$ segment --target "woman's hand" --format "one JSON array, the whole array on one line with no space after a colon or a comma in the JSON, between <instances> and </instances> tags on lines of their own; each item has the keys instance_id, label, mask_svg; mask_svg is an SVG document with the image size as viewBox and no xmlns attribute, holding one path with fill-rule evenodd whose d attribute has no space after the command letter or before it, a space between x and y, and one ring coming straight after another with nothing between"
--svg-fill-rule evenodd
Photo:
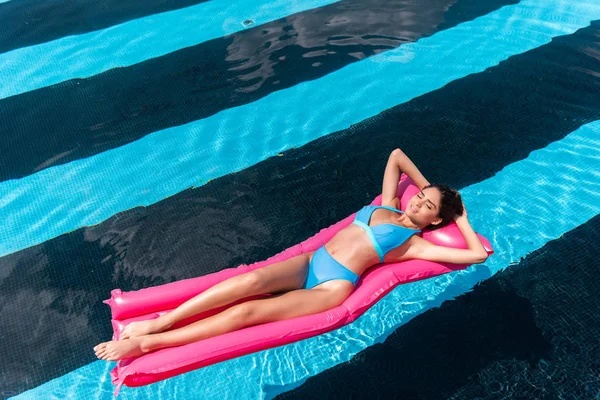
<instances>
[{"instance_id":1,"label":"woman's hand","mask_svg":"<svg viewBox=\"0 0 600 400\"><path fill-rule=\"evenodd\" d=\"M468 215L464 202L462 202L463 208L463 214L459 216L457 213L454 218L454 219L466 242L468 250L458 249L453 249L451 250L446 248L446 250L457 255L463 254L468 259L471 257L470 263L479 263L483 262L487 259L488 255L487 251L467 219ZM446 258L447 262L457 263L458 257Z\"/></svg>"},{"instance_id":2,"label":"woman's hand","mask_svg":"<svg viewBox=\"0 0 600 400\"><path fill-rule=\"evenodd\" d=\"M454 219L455 222L460 219L468 219L468 214L466 208L464 204L462 201L463 211L462 215L455 214Z\"/></svg>"}]
</instances>

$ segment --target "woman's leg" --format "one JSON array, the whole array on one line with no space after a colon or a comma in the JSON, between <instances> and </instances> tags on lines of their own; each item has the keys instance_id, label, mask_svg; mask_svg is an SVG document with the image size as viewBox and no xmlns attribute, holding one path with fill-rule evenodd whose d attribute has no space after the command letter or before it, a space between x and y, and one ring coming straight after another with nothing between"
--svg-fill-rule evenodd
<instances>
[{"instance_id":1,"label":"woman's leg","mask_svg":"<svg viewBox=\"0 0 600 400\"><path fill-rule=\"evenodd\" d=\"M256 270L227 279L213 286L189 300L170 312L152 320L133 322L126 326L119 339L125 339L148 334L161 332L168 329L175 323L183 319L211 309L226 305L243 298L261 294L283 292L301 288L305 280L309 262L312 252L302 254L281 262L275 263Z\"/></svg>"},{"instance_id":2,"label":"woman's leg","mask_svg":"<svg viewBox=\"0 0 600 400\"><path fill-rule=\"evenodd\" d=\"M178 329L166 332L138 337L130 339L103 343L95 347L97 357L109 361L138 356L162 348L183 345L254 325L297 317L324 311L340 305L350 294L354 289L353 283L339 279L334 287L330 285L327 289L321 288L295 290L268 298L249 301L234 306L220 313Z\"/></svg>"}]
</instances>

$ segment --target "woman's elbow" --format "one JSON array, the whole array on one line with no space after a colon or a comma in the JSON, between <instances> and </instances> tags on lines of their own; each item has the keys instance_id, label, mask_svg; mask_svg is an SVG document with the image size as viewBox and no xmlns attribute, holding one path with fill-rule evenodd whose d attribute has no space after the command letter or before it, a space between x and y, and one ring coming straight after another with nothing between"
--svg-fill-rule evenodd
<instances>
[{"instance_id":1,"label":"woman's elbow","mask_svg":"<svg viewBox=\"0 0 600 400\"><path fill-rule=\"evenodd\" d=\"M488 256L487 251L486 253L477 255L477 257L474 263L476 264L483 263L487 260Z\"/></svg>"},{"instance_id":2,"label":"woman's elbow","mask_svg":"<svg viewBox=\"0 0 600 400\"><path fill-rule=\"evenodd\" d=\"M396 148L391 152L390 157L398 157L403 154L402 150L400 148Z\"/></svg>"}]
</instances>

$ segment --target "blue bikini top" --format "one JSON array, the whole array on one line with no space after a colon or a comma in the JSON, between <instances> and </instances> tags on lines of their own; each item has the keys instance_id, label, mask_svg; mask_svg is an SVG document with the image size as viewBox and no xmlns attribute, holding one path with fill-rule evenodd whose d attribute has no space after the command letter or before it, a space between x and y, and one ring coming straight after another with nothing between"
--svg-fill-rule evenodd
<instances>
[{"instance_id":1,"label":"blue bikini top","mask_svg":"<svg viewBox=\"0 0 600 400\"><path fill-rule=\"evenodd\" d=\"M357 214L353 222L355 224L362 227L366 231L378 254L381 262L384 262L384 256L391 250L401 245L414 234L421 231L409 228L387 223L377 225L372 227L369 224L372 214L377 208L385 208L396 212L403 213L403 211L391 207L383 206L364 206Z\"/></svg>"}]
</instances>

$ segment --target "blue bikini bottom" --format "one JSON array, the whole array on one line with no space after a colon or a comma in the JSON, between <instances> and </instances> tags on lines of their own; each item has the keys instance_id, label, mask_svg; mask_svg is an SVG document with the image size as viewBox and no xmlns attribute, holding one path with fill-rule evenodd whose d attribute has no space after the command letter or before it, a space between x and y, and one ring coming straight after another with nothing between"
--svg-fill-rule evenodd
<instances>
[{"instance_id":1,"label":"blue bikini bottom","mask_svg":"<svg viewBox=\"0 0 600 400\"><path fill-rule=\"evenodd\" d=\"M320 248L315 251L309 265L306 281L303 288L305 289L309 289L323 282L336 279L343 279L352 282L355 287L356 283L360 276L351 271L333 258L322 245Z\"/></svg>"}]
</instances>

